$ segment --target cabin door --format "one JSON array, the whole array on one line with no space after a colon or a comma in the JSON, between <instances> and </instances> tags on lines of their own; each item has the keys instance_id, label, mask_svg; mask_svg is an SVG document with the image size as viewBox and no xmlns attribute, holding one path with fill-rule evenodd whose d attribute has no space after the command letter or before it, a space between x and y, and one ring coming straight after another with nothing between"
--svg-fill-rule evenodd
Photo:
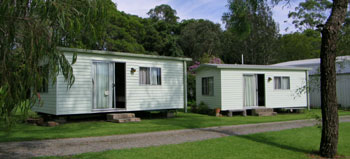
<instances>
[{"instance_id":1,"label":"cabin door","mask_svg":"<svg viewBox=\"0 0 350 159\"><path fill-rule=\"evenodd\" d=\"M265 75L263 74L254 74L250 75L244 75L243 78L243 83L244 87L243 94L243 101L244 107L264 106L265 106Z\"/></svg>"},{"instance_id":2,"label":"cabin door","mask_svg":"<svg viewBox=\"0 0 350 159\"><path fill-rule=\"evenodd\" d=\"M92 78L93 86L93 108L96 109L108 109L112 108L113 90L113 82L114 78L113 67L113 63L105 62L93 62L93 68L92 66L93 76L93 80Z\"/></svg>"},{"instance_id":3,"label":"cabin door","mask_svg":"<svg viewBox=\"0 0 350 159\"><path fill-rule=\"evenodd\" d=\"M126 107L126 64L124 63L114 63L114 67L115 69L114 71L115 75L113 87L114 91L113 92L113 107L117 109L125 109Z\"/></svg>"},{"instance_id":4,"label":"cabin door","mask_svg":"<svg viewBox=\"0 0 350 159\"><path fill-rule=\"evenodd\" d=\"M254 75L244 75L243 78L243 101L244 107L247 107L256 106L256 98L257 100L256 91L256 76Z\"/></svg>"}]
</instances>

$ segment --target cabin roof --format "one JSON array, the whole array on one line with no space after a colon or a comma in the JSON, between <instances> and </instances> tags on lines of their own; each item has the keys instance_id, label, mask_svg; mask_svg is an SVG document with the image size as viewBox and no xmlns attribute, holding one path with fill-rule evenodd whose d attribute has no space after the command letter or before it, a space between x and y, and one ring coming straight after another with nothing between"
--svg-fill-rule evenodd
<instances>
[{"instance_id":1,"label":"cabin roof","mask_svg":"<svg viewBox=\"0 0 350 159\"><path fill-rule=\"evenodd\" d=\"M320 62L320 58L315 58L311 59L307 59L301 60L290 61L279 63L272 65L273 66L292 66L303 65L314 64L318 64L319 66ZM350 60L350 56L339 56L336 58L336 62L343 62L345 60Z\"/></svg>"},{"instance_id":2,"label":"cabin roof","mask_svg":"<svg viewBox=\"0 0 350 159\"><path fill-rule=\"evenodd\" d=\"M237 64L201 64L196 70L200 69L198 68L209 67L221 69L236 69L253 70L293 70L306 71L311 70L311 68L301 67L284 66L280 66L262 65L255 65Z\"/></svg>"}]
</instances>

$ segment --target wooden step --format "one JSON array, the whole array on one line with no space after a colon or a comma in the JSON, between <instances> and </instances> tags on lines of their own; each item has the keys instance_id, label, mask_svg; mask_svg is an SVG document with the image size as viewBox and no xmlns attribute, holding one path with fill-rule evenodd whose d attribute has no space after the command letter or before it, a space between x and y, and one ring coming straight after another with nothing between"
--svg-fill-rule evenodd
<instances>
[{"instance_id":1,"label":"wooden step","mask_svg":"<svg viewBox=\"0 0 350 159\"><path fill-rule=\"evenodd\" d=\"M259 116L273 116L277 115L277 112L260 112L255 115Z\"/></svg>"},{"instance_id":2,"label":"wooden step","mask_svg":"<svg viewBox=\"0 0 350 159\"><path fill-rule=\"evenodd\" d=\"M107 114L107 121L115 120L120 119L131 118L135 118L135 114L133 113L113 113L111 114Z\"/></svg>"},{"instance_id":3,"label":"wooden step","mask_svg":"<svg viewBox=\"0 0 350 159\"><path fill-rule=\"evenodd\" d=\"M125 118L123 119L119 119L111 120L111 122L120 123L135 122L139 122L142 120L139 118Z\"/></svg>"}]
</instances>

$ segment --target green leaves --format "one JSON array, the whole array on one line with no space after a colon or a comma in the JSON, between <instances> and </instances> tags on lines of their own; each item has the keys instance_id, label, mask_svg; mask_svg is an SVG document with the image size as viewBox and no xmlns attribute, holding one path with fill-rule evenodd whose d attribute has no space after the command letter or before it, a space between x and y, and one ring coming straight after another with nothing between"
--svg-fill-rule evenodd
<instances>
[{"instance_id":1,"label":"green leaves","mask_svg":"<svg viewBox=\"0 0 350 159\"><path fill-rule=\"evenodd\" d=\"M222 31L219 24L216 24L208 20L205 20L201 19L199 20L189 20L188 22L184 21L181 23L185 23L182 29L181 30L180 38L179 39L179 43L186 56L193 58L194 61L199 61L202 56L206 53L210 55L214 55L217 56L221 55L222 52L221 47L221 39Z\"/></svg>"},{"instance_id":2,"label":"green leaves","mask_svg":"<svg viewBox=\"0 0 350 159\"><path fill-rule=\"evenodd\" d=\"M305 0L305 2L301 2L298 7L295 7L295 12L290 12L288 15L289 18L294 18L293 23L295 27L302 31L306 29L313 29L315 30L317 25L324 24L325 21L328 16L328 12L331 8L333 3L327 0Z\"/></svg>"},{"instance_id":3,"label":"green leaves","mask_svg":"<svg viewBox=\"0 0 350 159\"><path fill-rule=\"evenodd\" d=\"M1 99L0 118L8 123L11 123L12 118L18 109L26 113L37 101L38 93L44 86L43 81L50 81L53 85L56 81L56 76L61 73L67 82L67 86L71 86L74 82L73 68L70 66L76 62L76 54L73 58L71 64L66 58L57 48L58 46L88 48L91 49L102 49L104 44L105 28L105 22L107 17L105 9L111 2L108 0L63 0L59 1L49 0L25 0L21 1L3 0L0 5L0 62L0 82L1 94L6 100ZM39 68L48 65L49 72L49 76Z\"/></svg>"},{"instance_id":4,"label":"green leaves","mask_svg":"<svg viewBox=\"0 0 350 159\"><path fill-rule=\"evenodd\" d=\"M226 40L223 40L224 44L222 45L224 50L225 54L223 54L223 60L228 63L240 63L242 53L245 57L245 63L250 64L269 64L273 58L276 54L277 46L276 46L278 38L278 28L276 24L272 18L272 13L269 6L266 1L262 0L229 0L228 3L229 8L229 12L225 13L222 18L226 26L226 30L223 37Z\"/></svg>"},{"instance_id":5,"label":"green leaves","mask_svg":"<svg viewBox=\"0 0 350 159\"><path fill-rule=\"evenodd\" d=\"M169 5L163 4L158 6L157 6L153 9L151 9L147 14L151 17L149 18L155 21L165 21L166 23L175 24L176 24L179 17L176 16L176 10L172 9Z\"/></svg>"},{"instance_id":6,"label":"green leaves","mask_svg":"<svg viewBox=\"0 0 350 159\"><path fill-rule=\"evenodd\" d=\"M276 57L276 62L280 62L297 60L314 58L318 58L320 54L321 37L319 32L312 30L308 29L310 30L306 30L302 33L298 33L298 32L291 34L287 34L282 36L279 41L279 53Z\"/></svg>"}]
</instances>

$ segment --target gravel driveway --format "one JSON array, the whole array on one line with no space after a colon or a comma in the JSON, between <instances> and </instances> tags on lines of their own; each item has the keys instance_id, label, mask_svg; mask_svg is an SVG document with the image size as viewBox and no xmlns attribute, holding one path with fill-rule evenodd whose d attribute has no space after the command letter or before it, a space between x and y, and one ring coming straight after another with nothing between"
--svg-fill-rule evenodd
<instances>
[{"instance_id":1,"label":"gravel driveway","mask_svg":"<svg viewBox=\"0 0 350 159\"><path fill-rule=\"evenodd\" d=\"M318 122L315 120L295 120L297 121L274 122L270 123L252 124L228 126L212 127L208 128L190 129L166 131L155 132L123 135L119 135L96 137L74 138L62 139L44 140L34 141L14 142L0 143L0 158L28 158L40 156L58 156L71 155L89 152L96 152L114 149L122 149L139 147L143 147L182 143L186 142L197 141L234 135L242 135L249 134L272 131L278 131L288 129L305 127L314 125ZM340 117L340 122L350 122L350 116Z\"/></svg>"}]
</instances>

